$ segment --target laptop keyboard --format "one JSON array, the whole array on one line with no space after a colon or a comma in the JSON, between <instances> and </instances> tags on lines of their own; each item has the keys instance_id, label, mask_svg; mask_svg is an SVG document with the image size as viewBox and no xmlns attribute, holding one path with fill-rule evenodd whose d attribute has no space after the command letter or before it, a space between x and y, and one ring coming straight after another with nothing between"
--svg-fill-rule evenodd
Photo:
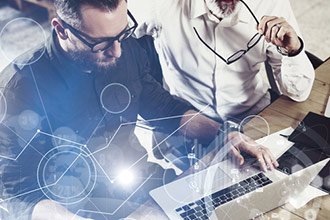
<instances>
[{"instance_id":1,"label":"laptop keyboard","mask_svg":"<svg viewBox=\"0 0 330 220\"><path fill-rule=\"evenodd\" d=\"M217 207L246 194L253 191L272 183L272 181L262 173L259 173L235 184L214 193L208 196L202 198L196 201L176 209L175 211L185 220L202 219L200 220L208 219L208 214L212 212Z\"/></svg>"}]
</instances>

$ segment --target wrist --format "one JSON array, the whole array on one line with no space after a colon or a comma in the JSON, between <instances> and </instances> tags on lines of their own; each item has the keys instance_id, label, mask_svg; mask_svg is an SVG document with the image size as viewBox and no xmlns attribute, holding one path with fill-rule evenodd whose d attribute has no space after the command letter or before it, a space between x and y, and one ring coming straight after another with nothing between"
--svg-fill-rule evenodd
<instances>
[{"instance_id":1,"label":"wrist","mask_svg":"<svg viewBox=\"0 0 330 220\"><path fill-rule=\"evenodd\" d=\"M219 127L218 133L218 137L220 141L221 145L222 146L230 140L235 133L243 133L242 129L241 128L240 124L237 123L229 120L226 120L222 125L220 129Z\"/></svg>"},{"instance_id":2,"label":"wrist","mask_svg":"<svg viewBox=\"0 0 330 220\"><path fill-rule=\"evenodd\" d=\"M286 49L282 47L277 46L277 48L278 52L284 56L293 57L299 54L303 50L304 46L303 40L298 36L299 42L297 43L298 45L294 48L299 48L297 49Z\"/></svg>"},{"instance_id":3,"label":"wrist","mask_svg":"<svg viewBox=\"0 0 330 220\"><path fill-rule=\"evenodd\" d=\"M229 120L224 122L224 127L227 133L228 135L228 133L236 131L237 132L241 132L241 128L240 124L237 123Z\"/></svg>"}]
</instances>

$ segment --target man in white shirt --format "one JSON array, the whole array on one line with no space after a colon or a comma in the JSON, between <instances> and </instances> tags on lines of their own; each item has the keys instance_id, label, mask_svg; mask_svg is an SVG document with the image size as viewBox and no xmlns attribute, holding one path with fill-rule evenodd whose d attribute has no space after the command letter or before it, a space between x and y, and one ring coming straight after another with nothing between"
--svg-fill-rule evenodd
<instances>
[{"instance_id":1,"label":"man in white shirt","mask_svg":"<svg viewBox=\"0 0 330 220\"><path fill-rule=\"evenodd\" d=\"M314 79L314 70L303 49L303 44L297 23L288 0L247 0L243 1L235 0L129 0L128 4L130 10L140 25L135 33L138 38L144 35L150 35L154 37L156 49L159 55L164 79L164 85L172 94L180 97L191 103L200 110L209 105L204 113L215 120L222 121L234 118L240 120L247 116L257 114L270 103L270 96L268 92L268 85L262 80L262 76L258 74L266 59L272 67L277 84L281 93L296 101L305 101L310 93Z\"/></svg>"}]
</instances>

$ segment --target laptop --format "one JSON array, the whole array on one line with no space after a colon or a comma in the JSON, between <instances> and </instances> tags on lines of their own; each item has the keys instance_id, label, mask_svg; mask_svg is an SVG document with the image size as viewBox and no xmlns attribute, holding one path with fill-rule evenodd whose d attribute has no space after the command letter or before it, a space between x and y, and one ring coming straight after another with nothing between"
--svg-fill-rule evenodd
<instances>
[{"instance_id":1,"label":"laptop","mask_svg":"<svg viewBox=\"0 0 330 220\"><path fill-rule=\"evenodd\" d=\"M311 182L325 165L329 162L328 158L290 175L287 175L277 170L271 171L265 173L251 167L245 167L243 172L237 170L233 164L229 160L218 163L196 173L194 173L150 191L151 196L165 212L170 219L232 219L251 219L282 205L301 193Z\"/></svg>"}]
</instances>

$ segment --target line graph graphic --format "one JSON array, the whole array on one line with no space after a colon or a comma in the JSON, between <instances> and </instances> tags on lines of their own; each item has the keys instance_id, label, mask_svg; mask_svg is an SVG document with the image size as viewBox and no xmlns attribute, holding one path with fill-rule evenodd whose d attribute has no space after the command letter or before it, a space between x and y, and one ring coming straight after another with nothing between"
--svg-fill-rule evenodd
<instances>
[{"instance_id":1,"label":"line graph graphic","mask_svg":"<svg viewBox=\"0 0 330 220\"><path fill-rule=\"evenodd\" d=\"M111 83L106 85L101 91L99 97L100 106L105 112L97 120L96 126L91 127L92 131L81 142L74 138L70 139L57 133L56 126L50 113L51 109L43 93L43 83L38 81L39 77L32 63L23 63L21 68L25 68L31 72L31 82L36 91L36 98L40 103L42 114L48 126L49 131L41 127L33 133L31 137L27 138L5 123L3 123L7 114L7 103L5 95L0 91L0 124L5 127L17 137L20 141L24 142L24 146L20 148L16 155L10 155L0 154L0 159L13 162L17 162L30 148L39 153L41 157L35 170L37 174L36 178L39 187L13 196L4 200L0 200L0 210L2 204L13 199L25 196L40 191L49 199L64 206L78 204L89 197L96 186L99 177L104 177L107 181L107 187L117 187L122 182L123 176L127 178L133 172L135 168L140 168L142 162L146 162L156 164L165 170L173 169L175 163L164 156L162 160L156 158L154 151L200 115L206 112L210 105L206 104L204 108L195 113L187 115L179 115L167 117L150 119L143 121L148 122L164 121L184 117L190 118L165 137L150 148L146 148L139 157L115 175L109 175L109 170L115 169L107 164L108 161L101 163L97 157L100 154L106 154L109 149L114 148L115 140L123 129L128 126L135 126L137 122L126 122L120 114L123 113L130 107L134 93L126 85L119 83ZM141 181L136 183L135 188L129 192L124 200L112 210L107 212L101 211L95 206L96 210L81 208L75 212L75 216L87 213L92 213L113 216L150 181L158 179L151 174L144 176L138 176ZM106 137L106 144L96 148L95 143L90 140L97 135L98 128L102 126L107 116L113 115L120 117L120 125L114 129L112 135ZM37 137L46 137L54 140L49 150L45 152L41 151L40 146L34 144L34 141L38 143ZM197 171L207 166L201 162L195 157L192 163L195 167ZM30 126L24 124L24 128L32 130L38 125L36 123ZM124 101L118 99L115 93L120 93ZM191 155L184 156L192 161ZM164 185L164 177L159 179ZM80 118L82 124L86 118ZM117 103L113 104L111 100L116 100ZM180 174L180 171L176 170L176 175ZM73 133L76 131L72 129ZM193 186L194 190L197 188ZM26 115L21 113L22 116ZM21 109L27 111L27 109Z\"/></svg>"},{"instance_id":2,"label":"line graph graphic","mask_svg":"<svg viewBox=\"0 0 330 220\"><path fill-rule=\"evenodd\" d=\"M109 181L110 184L113 184L117 182L119 177L110 178L105 171L100 163L96 159L94 155L103 151L111 147L112 142L116 136L120 129L128 125L135 125L136 122L129 122L127 123L123 123L115 130L114 134L106 146L93 152L92 153L89 149L88 143L84 144L73 141L63 137L58 136L39 130L37 130L28 142L27 140L25 145L19 153L14 157L8 157L5 155L0 155L0 159L1 158L9 160L14 161L18 160L21 156L28 148L37 136L41 135L60 140L68 144L74 145L76 149L84 149L78 154L76 153L72 159L72 163L66 168L60 176L56 178L53 182L45 180L45 176L50 175L43 171L42 177L38 177L39 188L34 189L15 196L2 201L5 202L10 200L16 198L41 190L47 196L51 199L53 198L48 195L52 194L56 196L56 191L55 193L50 190L49 189L58 185L65 177L65 176L80 157L89 158L94 164L94 166L98 166L103 173ZM170 137L182 127L199 114L203 111L201 111L195 114L187 115L185 116L192 116L186 123L182 125L170 134L164 140L160 142L155 146L148 152L141 157L129 167L128 166L127 170L131 169L149 154L152 150L156 148ZM98 212L109 215L113 215L135 194L148 180L152 179L152 175L144 180L132 194L128 196L128 198L113 211L108 213ZM163 120L169 120L175 118L182 117L182 114L177 116L158 118L149 120L145 120L149 122ZM91 210L86 210L80 209L76 214L76 215L83 212L96 212ZM38 170L41 170L41 165L43 162L46 167L48 163L41 160L38 167ZM84 198L80 198L72 203L77 203ZM20 136L15 131L11 130L16 136ZM47 154L43 155L43 159L47 157L48 152ZM46 159L51 161L52 157ZM89 175L92 176L97 177L96 173L95 175ZM53 149L54 150L58 150L58 147ZM68 200L68 196L67 199L64 195L64 198ZM67 204L67 202L62 204ZM70 151L66 152L69 153Z\"/></svg>"}]
</instances>

